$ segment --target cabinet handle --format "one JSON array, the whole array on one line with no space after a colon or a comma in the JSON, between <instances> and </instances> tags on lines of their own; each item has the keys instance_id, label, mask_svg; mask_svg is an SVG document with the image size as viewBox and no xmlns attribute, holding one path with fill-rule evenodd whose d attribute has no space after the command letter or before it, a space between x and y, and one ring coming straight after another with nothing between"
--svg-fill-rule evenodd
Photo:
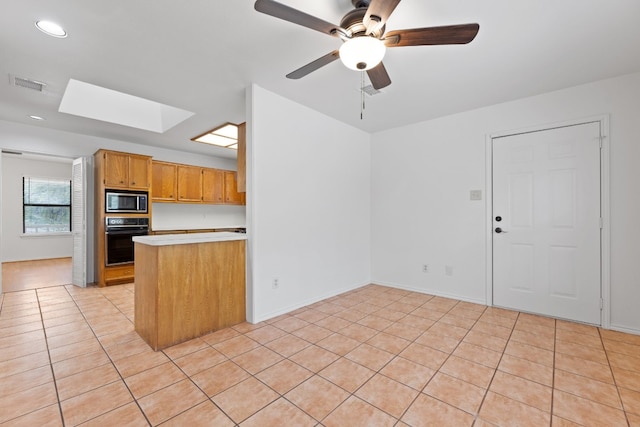
<instances>
[{"instance_id":1,"label":"cabinet handle","mask_svg":"<svg viewBox=\"0 0 640 427\"><path fill-rule=\"evenodd\" d=\"M136 185L136 182L132 182L132 185Z\"/></svg>"}]
</instances>

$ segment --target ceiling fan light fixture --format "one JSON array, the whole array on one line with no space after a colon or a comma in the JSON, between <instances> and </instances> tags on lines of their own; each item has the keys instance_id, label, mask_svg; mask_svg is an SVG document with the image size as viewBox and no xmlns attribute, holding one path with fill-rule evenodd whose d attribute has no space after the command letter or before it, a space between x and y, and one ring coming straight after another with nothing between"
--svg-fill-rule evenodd
<instances>
[{"instance_id":1,"label":"ceiling fan light fixture","mask_svg":"<svg viewBox=\"0 0 640 427\"><path fill-rule=\"evenodd\" d=\"M381 62L386 52L386 48L383 42L375 37L365 36L359 36L348 40L339 48L339 55L341 60L345 66L353 70L360 71L365 71L373 68Z\"/></svg>"}]
</instances>

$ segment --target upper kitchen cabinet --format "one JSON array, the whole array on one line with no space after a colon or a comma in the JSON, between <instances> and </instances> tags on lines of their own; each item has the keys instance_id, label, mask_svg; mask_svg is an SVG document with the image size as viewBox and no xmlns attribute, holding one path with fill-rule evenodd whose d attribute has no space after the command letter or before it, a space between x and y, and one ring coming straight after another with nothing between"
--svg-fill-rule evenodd
<instances>
[{"instance_id":1,"label":"upper kitchen cabinet","mask_svg":"<svg viewBox=\"0 0 640 427\"><path fill-rule=\"evenodd\" d=\"M225 203L225 196L224 192L225 186L225 171L216 169L202 168L202 175L203 191L202 200L204 203L221 204Z\"/></svg>"},{"instance_id":2,"label":"upper kitchen cabinet","mask_svg":"<svg viewBox=\"0 0 640 427\"><path fill-rule=\"evenodd\" d=\"M103 163L103 180L105 188L114 188L137 189L147 190L150 186L151 157L141 155L103 150L99 150L100 156Z\"/></svg>"},{"instance_id":3,"label":"upper kitchen cabinet","mask_svg":"<svg viewBox=\"0 0 640 427\"><path fill-rule=\"evenodd\" d=\"M152 201L171 202L175 202L177 199L177 164L165 162L153 161L152 164Z\"/></svg>"},{"instance_id":4,"label":"upper kitchen cabinet","mask_svg":"<svg viewBox=\"0 0 640 427\"><path fill-rule=\"evenodd\" d=\"M224 184L225 204L245 205L245 193L239 193L237 187L236 172L232 171L224 171Z\"/></svg>"},{"instance_id":5,"label":"upper kitchen cabinet","mask_svg":"<svg viewBox=\"0 0 640 427\"><path fill-rule=\"evenodd\" d=\"M177 166L177 180L178 202L202 202L202 168L196 166L180 165Z\"/></svg>"},{"instance_id":6,"label":"upper kitchen cabinet","mask_svg":"<svg viewBox=\"0 0 640 427\"><path fill-rule=\"evenodd\" d=\"M236 172L231 170L225 170L160 161L152 161L152 186L151 193L153 202L214 204L245 205L245 194L238 191L237 185Z\"/></svg>"}]
</instances>

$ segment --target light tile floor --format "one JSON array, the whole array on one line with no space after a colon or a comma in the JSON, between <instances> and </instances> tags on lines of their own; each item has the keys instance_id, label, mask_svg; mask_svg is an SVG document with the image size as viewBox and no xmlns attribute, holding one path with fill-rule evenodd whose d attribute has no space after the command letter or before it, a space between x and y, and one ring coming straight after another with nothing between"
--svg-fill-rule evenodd
<instances>
[{"instance_id":1,"label":"light tile floor","mask_svg":"<svg viewBox=\"0 0 640 427\"><path fill-rule=\"evenodd\" d=\"M104 288L53 287L0 294L0 425L23 426L156 426L427 426L640 426L640 337L569 322L374 285L366 286L255 325L244 323L155 353L133 332L133 284Z\"/></svg>"}]
</instances>

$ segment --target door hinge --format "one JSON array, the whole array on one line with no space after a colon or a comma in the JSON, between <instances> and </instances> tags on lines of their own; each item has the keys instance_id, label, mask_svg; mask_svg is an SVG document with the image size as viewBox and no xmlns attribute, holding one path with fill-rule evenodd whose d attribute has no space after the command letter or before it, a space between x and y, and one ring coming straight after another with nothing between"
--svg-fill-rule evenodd
<instances>
[{"instance_id":1,"label":"door hinge","mask_svg":"<svg viewBox=\"0 0 640 427\"><path fill-rule=\"evenodd\" d=\"M600 309L602 310L604 307L604 302L603 298L600 298Z\"/></svg>"},{"instance_id":2,"label":"door hinge","mask_svg":"<svg viewBox=\"0 0 640 427\"><path fill-rule=\"evenodd\" d=\"M603 219L601 216L599 219L599 228L602 229L603 229L604 224Z\"/></svg>"}]
</instances>

